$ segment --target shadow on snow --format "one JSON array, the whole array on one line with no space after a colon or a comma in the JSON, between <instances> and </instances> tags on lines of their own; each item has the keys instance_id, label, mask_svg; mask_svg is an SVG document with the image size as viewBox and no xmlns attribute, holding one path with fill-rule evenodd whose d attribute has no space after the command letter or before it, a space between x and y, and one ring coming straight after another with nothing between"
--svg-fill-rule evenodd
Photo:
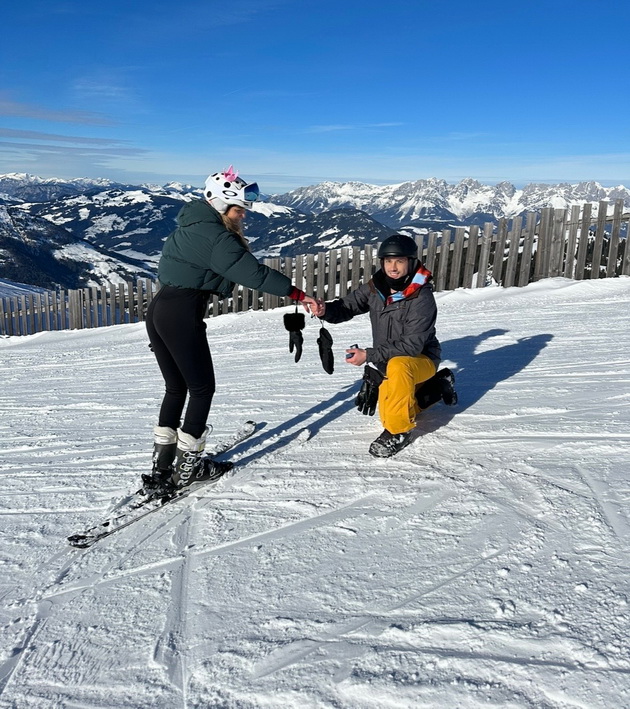
<instances>
[{"instance_id":1,"label":"shadow on snow","mask_svg":"<svg viewBox=\"0 0 630 709\"><path fill-rule=\"evenodd\" d=\"M448 424L454 416L470 407L480 400L500 382L510 378L527 367L549 343L553 336L549 334L542 334L521 338L517 342L478 353L480 345L491 338L505 335L510 331L502 329L494 329L475 335L467 336L443 343L443 353L448 353L448 360L455 362L456 388L459 400L456 406L450 407L435 405L418 416L416 429L419 436L433 432ZM300 413L271 429L263 432L234 448L229 454L235 456L268 441L265 447L251 453L240 460L238 465L246 465L273 451L282 448L300 435L300 431L290 431L296 427L308 428L312 438L323 428L354 408L354 400L360 384L360 380L346 386L329 398ZM318 414L322 415L315 422L310 419ZM266 428L266 424L259 424L259 428ZM362 426L358 418L357 427Z\"/></svg>"},{"instance_id":2,"label":"shadow on snow","mask_svg":"<svg viewBox=\"0 0 630 709\"><path fill-rule=\"evenodd\" d=\"M458 404L452 407L434 406L419 416L417 426L421 436L430 433L448 424L453 417L471 407L480 400L500 382L508 379L523 370L537 357L553 338L552 334L541 334L520 338L517 342L481 352L476 352L480 345L491 338L505 335L510 331L503 329L492 329L479 334L464 337L442 343L442 353L448 355L447 359L457 364L453 369L456 377L456 390L458 394Z\"/></svg>"}]
</instances>

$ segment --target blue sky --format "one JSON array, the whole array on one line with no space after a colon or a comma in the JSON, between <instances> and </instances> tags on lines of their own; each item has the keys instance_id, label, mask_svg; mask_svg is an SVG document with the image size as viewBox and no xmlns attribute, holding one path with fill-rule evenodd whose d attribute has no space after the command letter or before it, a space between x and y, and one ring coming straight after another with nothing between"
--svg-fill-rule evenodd
<instances>
[{"instance_id":1,"label":"blue sky","mask_svg":"<svg viewBox=\"0 0 630 709\"><path fill-rule=\"evenodd\" d=\"M268 0L151 2L23 0L5 3L2 9L3 37L0 46L0 173L26 172L47 177L105 177L132 183L182 181L201 186L207 174L234 164L245 177L258 180L264 192L280 192L325 180L358 180L379 185L436 176L454 183L469 176L491 184L505 179L514 183L596 180L606 185L630 184L630 122L628 29L622 4L603 5L594 1L532 0L528 3L406 0Z\"/></svg>"}]
</instances>

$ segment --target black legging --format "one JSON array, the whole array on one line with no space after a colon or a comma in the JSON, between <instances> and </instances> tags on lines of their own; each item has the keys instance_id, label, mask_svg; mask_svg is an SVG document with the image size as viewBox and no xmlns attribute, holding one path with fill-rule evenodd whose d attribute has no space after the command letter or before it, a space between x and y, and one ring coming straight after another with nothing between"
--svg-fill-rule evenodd
<instances>
[{"instance_id":1,"label":"black legging","mask_svg":"<svg viewBox=\"0 0 630 709\"><path fill-rule=\"evenodd\" d=\"M206 335L206 327L203 321L207 305L209 294L204 291L163 286L149 305L146 324L150 342L165 382L166 389L160 411L158 425L178 429L188 393L189 400L181 430L195 438L201 437L204 432L215 388L214 369Z\"/></svg>"}]
</instances>

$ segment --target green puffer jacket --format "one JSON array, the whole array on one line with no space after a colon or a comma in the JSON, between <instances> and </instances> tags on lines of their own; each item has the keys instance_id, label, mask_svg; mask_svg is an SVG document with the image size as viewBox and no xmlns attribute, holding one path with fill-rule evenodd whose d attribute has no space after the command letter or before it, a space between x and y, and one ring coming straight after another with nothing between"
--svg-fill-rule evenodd
<instances>
[{"instance_id":1,"label":"green puffer jacket","mask_svg":"<svg viewBox=\"0 0 630 709\"><path fill-rule=\"evenodd\" d=\"M218 212L204 200L194 200L183 206L177 217L178 228L169 235L164 245L158 268L158 277L161 284L182 288L198 289L225 297L231 294L235 283L278 296L286 296L292 291L291 280L281 273L262 264L250 253L237 236L226 229Z\"/></svg>"}]
</instances>

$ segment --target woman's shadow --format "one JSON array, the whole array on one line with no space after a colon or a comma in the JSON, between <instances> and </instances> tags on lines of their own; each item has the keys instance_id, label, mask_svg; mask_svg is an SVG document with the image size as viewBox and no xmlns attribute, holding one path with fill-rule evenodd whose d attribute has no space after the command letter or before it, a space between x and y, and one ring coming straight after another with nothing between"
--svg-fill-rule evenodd
<instances>
[{"instance_id":1,"label":"woman's shadow","mask_svg":"<svg viewBox=\"0 0 630 709\"><path fill-rule=\"evenodd\" d=\"M442 352L448 356L448 360L456 363L455 375L456 379L455 388L458 395L458 403L454 406L435 405L424 411L417 417L416 428L419 436L433 432L449 423L453 417L469 408L481 399L500 382L508 379L524 369L534 360L553 338L552 334L540 334L518 339L516 342L479 352L480 346L492 338L508 334L509 330L493 329L476 335L468 336L442 343Z\"/></svg>"}]
</instances>

